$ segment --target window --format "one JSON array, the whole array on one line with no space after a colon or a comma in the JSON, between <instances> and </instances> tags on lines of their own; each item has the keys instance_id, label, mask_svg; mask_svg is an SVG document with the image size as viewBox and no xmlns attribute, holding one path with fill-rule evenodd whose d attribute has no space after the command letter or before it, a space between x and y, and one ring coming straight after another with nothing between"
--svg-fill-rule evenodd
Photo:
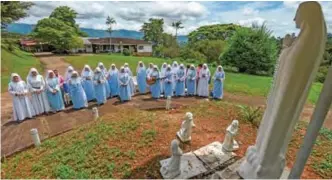
<instances>
[{"instance_id":1,"label":"window","mask_svg":"<svg viewBox=\"0 0 332 180\"><path fill-rule=\"evenodd\" d=\"M143 50L144 48L144 46L138 46L139 51L140 50Z\"/></svg>"}]
</instances>

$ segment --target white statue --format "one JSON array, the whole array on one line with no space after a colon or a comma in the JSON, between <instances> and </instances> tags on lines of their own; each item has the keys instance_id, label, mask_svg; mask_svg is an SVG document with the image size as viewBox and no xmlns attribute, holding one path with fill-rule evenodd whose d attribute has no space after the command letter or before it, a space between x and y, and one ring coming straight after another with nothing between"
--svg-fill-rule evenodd
<instances>
[{"instance_id":1,"label":"white statue","mask_svg":"<svg viewBox=\"0 0 332 180\"><path fill-rule=\"evenodd\" d=\"M238 127L239 123L238 120L233 120L231 124L231 125L228 126L226 130L226 133L222 147L223 152L231 152L238 147L238 145L234 138L236 135L238 131Z\"/></svg>"},{"instance_id":2,"label":"white statue","mask_svg":"<svg viewBox=\"0 0 332 180\"><path fill-rule=\"evenodd\" d=\"M187 112L185 118L185 119L182 123L181 128L177 133L177 135L180 139L182 142L186 142L191 141L192 126L193 127L195 127L195 125L193 121L193 114L189 112Z\"/></svg>"},{"instance_id":3,"label":"white statue","mask_svg":"<svg viewBox=\"0 0 332 180\"><path fill-rule=\"evenodd\" d=\"M97 120L99 117L99 113L97 107L93 107L92 109L93 117L94 115L94 120Z\"/></svg>"},{"instance_id":4,"label":"white statue","mask_svg":"<svg viewBox=\"0 0 332 180\"><path fill-rule=\"evenodd\" d=\"M325 22L321 7L318 2L302 2L299 6L294 19L297 27L301 30L298 36L295 40L292 36L287 35L284 40L284 48L279 57L279 65L273 89L271 91L268 102L258 133L255 145L248 148L245 159L238 171L239 175L245 179L255 179L259 178L266 179L276 179L280 178L286 163L285 156L294 128L306 101L311 85L317 72L324 53L327 35Z\"/></svg>"},{"instance_id":5,"label":"white statue","mask_svg":"<svg viewBox=\"0 0 332 180\"><path fill-rule=\"evenodd\" d=\"M183 153L181 149L179 148L179 144L178 140L174 139L171 143L171 148L172 156L170 160L163 166L161 167L160 171L163 175L164 179L172 179L176 177L181 174L180 166L181 162L181 157Z\"/></svg>"},{"instance_id":6,"label":"white statue","mask_svg":"<svg viewBox=\"0 0 332 180\"><path fill-rule=\"evenodd\" d=\"M166 105L166 110L170 110L171 108L171 96L167 96Z\"/></svg>"}]
</instances>

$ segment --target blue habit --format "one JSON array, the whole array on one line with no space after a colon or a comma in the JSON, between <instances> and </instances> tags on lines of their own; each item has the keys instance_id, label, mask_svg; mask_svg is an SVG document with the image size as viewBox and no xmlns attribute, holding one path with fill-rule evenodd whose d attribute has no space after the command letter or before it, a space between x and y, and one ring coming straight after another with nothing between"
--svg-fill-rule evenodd
<instances>
[{"instance_id":1,"label":"blue habit","mask_svg":"<svg viewBox=\"0 0 332 180\"><path fill-rule=\"evenodd\" d=\"M216 72L215 76L213 91L213 97L217 99L222 99L223 95L223 82L221 81L224 77L224 72Z\"/></svg>"},{"instance_id":2,"label":"blue habit","mask_svg":"<svg viewBox=\"0 0 332 180\"><path fill-rule=\"evenodd\" d=\"M161 90L160 81L159 77L160 79L159 73L158 71L154 71L151 73L151 77L156 78L156 82L155 83L151 85L151 93L153 98L160 98Z\"/></svg>"},{"instance_id":3,"label":"blue habit","mask_svg":"<svg viewBox=\"0 0 332 180\"><path fill-rule=\"evenodd\" d=\"M80 80L80 78L74 79L76 80L71 79L68 85L69 87L69 94L71 99L73 103L73 107L74 109L78 109L83 108L88 106L87 101L86 95Z\"/></svg>"},{"instance_id":4,"label":"blue habit","mask_svg":"<svg viewBox=\"0 0 332 180\"><path fill-rule=\"evenodd\" d=\"M111 97L118 96L119 92L119 88L118 75L118 71L113 71L109 73L110 79L109 77L108 81L110 87Z\"/></svg>"},{"instance_id":5,"label":"blue habit","mask_svg":"<svg viewBox=\"0 0 332 180\"><path fill-rule=\"evenodd\" d=\"M185 90L185 75L184 70L180 68L177 72L176 75L176 79L175 94L177 96L184 96Z\"/></svg>"},{"instance_id":6,"label":"blue habit","mask_svg":"<svg viewBox=\"0 0 332 180\"><path fill-rule=\"evenodd\" d=\"M87 101L90 101L95 99L95 96L94 87L93 83L91 79L86 79L82 81L82 85L87 97Z\"/></svg>"},{"instance_id":7,"label":"blue habit","mask_svg":"<svg viewBox=\"0 0 332 180\"><path fill-rule=\"evenodd\" d=\"M94 84L95 94L98 106L99 105L105 103L107 99L106 95L106 91L105 84L106 83L105 79L101 73L97 74L95 74L93 80Z\"/></svg>"},{"instance_id":8,"label":"blue habit","mask_svg":"<svg viewBox=\"0 0 332 180\"><path fill-rule=\"evenodd\" d=\"M47 90L46 92L50 106L53 111L59 111L64 109L64 104L61 91L59 82L58 78L54 77L56 78L48 78L47 81ZM52 93L53 91L54 90L58 91L56 93Z\"/></svg>"},{"instance_id":9,"label":"blue habit","mask_svg":"<svg viewBox=\"0 0 332 180\"><path fill-rule=\"evenodd\" d=\"M173 94L173 76L172 72L168 71L166 71L165 76L166 77L164 81L164 89L165 97L168 98L166 97L171 96L172 98Z\"/></svg>"},{"instance_id":10,"label":"blue habit","mask_svg":"<svg viewBox=\"0 0 332 180\"><path fill-rule=\"evenodd\" d=\"M142 94L146 93L146 86L147 88L146 78L147 74L145 68L139 68L138 72L137 73L137 81L139 92Z\"/></svg>"},{"instance_id":11,"label":"blue habit","mask_svg":"<svg viewBox=\"0 0 332 180\"><path fill-rule=\"evenodd\" d=\"M106 98L109 98L110 96L110 92L111 94L110 90L110 86L108 82L108 79L104 84L106 91ZM101 72L102 70L102 75L103 75L106 80L108 75L108 74L106 70L107 69L102 69Z\"/></svg>"},{"instance_id":12,"label":"blue habit","mask_svg":"<svg viewBox=\"0 0 332 180\"><path fill-rule=\"evenodd\" d=\"M119 78L119 85L120 83L119 92L120 100L122 101L126 101L131 100L131 90L129 85L130 79L130 75L129 77L128 73L120 73Z\"/></svg>"},{"instance_id":13,"label":"blue habit","mask_svg":"<svg viewBox=\"0 0 332 180\"><path fill-rule=\"evenodd\" d=\"M187 79L186 77L187 90L187 94L190 95L195 95L196 91L196 70L193 70L189 69L188 72Z\"/></svg>"}]
</instances>

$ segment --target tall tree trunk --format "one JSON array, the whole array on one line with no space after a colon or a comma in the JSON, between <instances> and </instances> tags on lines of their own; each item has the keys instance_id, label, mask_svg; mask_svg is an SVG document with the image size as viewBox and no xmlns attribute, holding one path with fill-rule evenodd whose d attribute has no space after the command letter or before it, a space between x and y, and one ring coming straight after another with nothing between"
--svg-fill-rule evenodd
<instances>
[{"instance_id":1,"label":"tall tree trunk","mask_svg":"<svg viewBox=\"0 0 332 180\"><path fill-rule=\"evenodd\" d=\"M177 40L177 31L178 29L176 27L176 32L175 37Z\"/></svg>"}]
</instances>

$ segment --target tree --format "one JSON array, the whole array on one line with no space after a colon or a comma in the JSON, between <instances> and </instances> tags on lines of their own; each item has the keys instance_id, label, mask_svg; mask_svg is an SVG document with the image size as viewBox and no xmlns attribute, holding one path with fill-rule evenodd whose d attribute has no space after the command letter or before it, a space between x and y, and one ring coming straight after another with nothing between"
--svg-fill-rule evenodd
<instances>
[{"instance_id":1,"label":"tree","mask_svg":"<svg viewBox=\"0 0 332 180\"><path fill-rule=\"evenodd\" d=\"M78 34L81 36L85 37L88 35L84 32L83 32L79 29L79 25L77 24L76 23L77 12L69 7L67 6L60 6L56 8L55 8L49 17L51 18L55 18L64 22L68 25L74 28L75 28L77 34Z\"/></svg>"},{"instance_id":2,"label":"tree","mask_svg":"<svg viewBox=\"0 0 332 180\"><path fill-rule=\"evenodd\" d=\"M161 44L162 42L163 35L164 29L163 31L164 20L162 19L157 19L151 18L150 17L149 22L145 22L142 26L140 31L144 33L143 39L147 41L151 41L153 43L153 47L155 47Z\"/></svg>"},{"instance_id":3,"label":"tree","mask_svg":"<svg viewBox=\"0 0 332 180\"><path fill-rule=\"evenodd\" d=\"M53 45L56 49L61 50L69 50L73 48L78 48L83 46L83 40L79 37L85 34L80 31L78 24L77 25L75 20L77 13L73 10L66 6L60 6L55 9L51 14L49 18L45 18L41 20L39 20L35 28L31 34L31 36L35 38Z\"/></svg>"},{"instance_id":4,"label":"tree","mask_svg":"<svg viewBox=\"0 0 332 180\"><path fill-rule=\"evenodd\" d=\"M108 26L107 31L108 33L109 31L110 39L110 51L111 49L111 34L113 30L112 27L113 24L117 24L116 23L115 19L110 17L109 15L106 20L106 25Z\"/></svg>"},{"instance_id":5,"label":"tree","mask_svg":"<svg viewBox=\"0 0 332 180\"><path fill-rule=\"evenodd\" d=\"M170 34L164 33L163 32L162 39L162 43L160 50L164 57L174 58L179 56L179 46L175 37Z\"/></svg>"},{"instance_id":6,"label":"tree","mask_svg":"<svg viewBox=\"0 0 332 180\"><path fill-rule=\"evenodd\" d=\"M7 25L16 21L20 19L28 16L27 12L26 11L34 4L31 2L11 1L1 1L1 29L6 28Z\"/></svg>"},{"instance_id":7,"label":"tree","mask_svg":"<svg viewBox=\"0 0 332 180\"><path fill-rule=\"evenodd\" d=\"M48 44L53 45L56 49L61 50L68 50L74 48L82 47L83 45L83 41L78 35L75 28L70 26L66 23L58 19L54 18L45 18L43 19L38 21L38 22L34 30L31 34L31 36L35 37L35 38L48 43Z\"/></svg>"},{"instance_id":8,"label":"tree","mask_svg":"<svg viewBox=\"0 0 332 180\"><path fill-rule=\"evenodd\" d=\"M177 35L178 29L181 29L185 27L181 26L182 24L182 22L180 21L176 21L178 22L173 22L172 25L172 27L174 27L176 31L175 36L177 39Z\"/></svg>"},{"instance_id":9,"label":"tree","mask_svg":"<svg viewBox=\"0 0 332 180\"><path fill-rule=\"evenodd\" d=\"M212 25L202 26L200 27L196 30L189 33L188 38L188 42L191 43L196 43L197 41L206 40L226 40L232 36L236 31L239 28L245 28L238 25L232 24L215 24L217 25Z\"/></svg>"},{"instance_id":10,"label":"tree","mask_svg":"<svg viewBox=\"0 0 332 180\"><path fill-rule=\"evenodd\" d=\"M239 28L230 40L229 45L225 52L221 54L221 61L226 65L232 66L238 68L239 72L245 72L251 74L257 74L261 72L272 74L274 65L277 57L277 43L271 36L271 31L267 29L266 25L264 24L261 26L257 26L255 25L251 28Z\"/></svg>"}]
</instances>

